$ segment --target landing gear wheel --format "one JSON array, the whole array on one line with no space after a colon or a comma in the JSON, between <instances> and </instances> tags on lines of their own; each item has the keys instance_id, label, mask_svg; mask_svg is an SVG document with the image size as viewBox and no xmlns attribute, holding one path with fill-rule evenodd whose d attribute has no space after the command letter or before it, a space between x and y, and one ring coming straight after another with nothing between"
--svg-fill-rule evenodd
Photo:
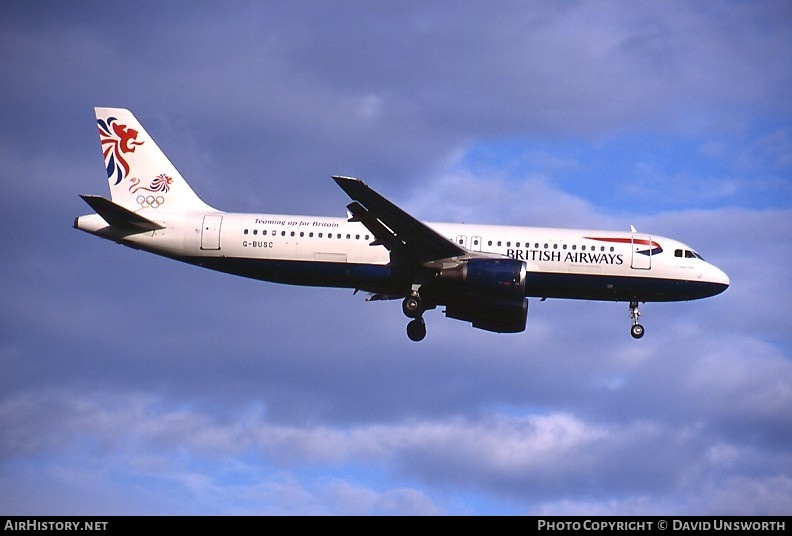
<instances>
[{"instance_id":1,"label":"landing gear wheel","mask_svg":"<svg viewBox=\"0 0 792 536\"><path fill-rule=\"evenodd\" d=\"M402 305L404 315L410 318L416 318L420 317L423 311L423 306L420 297L417 295L412 295L405 298Z\"/></svg>"},{"instance_id":2,"label":"landing gear wheel","mask_svg":"<svg viewBox=\"0 0 792 536\"><path fill-rule=\"evenodd\" d=\"M629 305L630 313L630 317L633 323L630 332L633 338L640 339L644 334L644 328L638 321L641 315L638 309L639 305L637 301L631 301Z\"/></svg>"},{"instance_id":3,"label":"landing gear wheel","mask_svg":"<svg viewBox=\"0 0 792 536\"><path fill-rule=\"evenodd\" d=\"M426 335L426 327L425 322L420 317L409 322L407 326L407 334L409 339L413 341L418 342L424 339Z\"/></svg>"},{"instance_id":4,"label":"landing gear wheel","mask_svg":"<svg viewBox=\"0 0 792 536\"><path fill-rule=\"evenodd\" d=\"M636 323L631 327L630 331L633 338L638 339L642 338L644 334L644 327L640 324Z\"/></svg>"}]
</instances>

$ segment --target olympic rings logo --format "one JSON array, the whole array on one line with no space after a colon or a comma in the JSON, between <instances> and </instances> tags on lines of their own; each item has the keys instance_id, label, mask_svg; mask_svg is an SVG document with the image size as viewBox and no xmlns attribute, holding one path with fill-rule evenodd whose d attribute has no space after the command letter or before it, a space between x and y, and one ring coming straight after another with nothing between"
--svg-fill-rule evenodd
<instances>
[{"instance_id":1,"label":"olympic rings logo","mask_svg":"<svg viewBox=\"0 0 792 536\"><path fill-rule=\"evenodd\" d=\"M163 196L156 196L150 195L146 196L140 195L136 197L136 202L143 208L157 208L163 204L164 204L165 200Z\"/></svg>"}]
</instances>

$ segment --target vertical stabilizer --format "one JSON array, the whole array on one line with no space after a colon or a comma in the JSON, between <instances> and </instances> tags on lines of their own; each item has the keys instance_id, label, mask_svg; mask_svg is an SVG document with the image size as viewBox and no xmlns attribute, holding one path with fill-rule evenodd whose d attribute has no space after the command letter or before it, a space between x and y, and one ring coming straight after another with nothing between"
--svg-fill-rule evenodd
<instances>
[{"instance_id":1,"label":"vertical stabilizer","mask_svg":"<svg viewBox=\"0 0 792 536\"><path fill-rule=\"evenodd\" d=\"M216 210L206 204L199 198L129 110L113 108L95 108L98 130L109 182L111 197L113 202L135 212L142 211L209 211Z\"/></svg>"}]
</instances>

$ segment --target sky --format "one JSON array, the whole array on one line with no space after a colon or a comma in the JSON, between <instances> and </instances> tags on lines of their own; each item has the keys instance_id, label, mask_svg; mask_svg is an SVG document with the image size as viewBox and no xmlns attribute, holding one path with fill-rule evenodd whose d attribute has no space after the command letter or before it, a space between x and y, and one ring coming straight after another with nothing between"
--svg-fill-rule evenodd
<instances>
[{"instance_id":1,"label":"sky","mask_svg":"<svg viewBox=\"0 0 792 536\"><path fill-rule=\"evenodd\" d=\"M6 232L0 274L0 512L7 515L192 514L352 514L703 515L792 513L792 284L792 5L789 1L337 2L26 2L0 2L0 221ZM645 338L632 340L627 303L531 299L525 333L497 335L428 311L428 336L420 345L407 340L399 302L369 302L347 290L282 286L219 274L119 246L72 229L73 217L91 212L77 194L109 194L93 113L93 106L130 108L203 200L223 211L343 216L348 199L329 177L336 174L358 177L418 218L435 221L626 230L678 238L731 276L730 289L702 301L642 305Z\"/></svg>"}]
</instances>

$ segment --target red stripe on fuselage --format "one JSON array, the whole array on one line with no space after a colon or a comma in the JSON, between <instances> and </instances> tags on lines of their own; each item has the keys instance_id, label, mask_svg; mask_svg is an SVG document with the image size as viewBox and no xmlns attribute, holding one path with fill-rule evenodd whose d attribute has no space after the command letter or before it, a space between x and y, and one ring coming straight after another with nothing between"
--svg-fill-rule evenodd
<instances>
[{"instance_id":1,"label":"red stripe on fuselage","mask_svg":"<svg viewBox=\"0 0 792 536\"><path fill-rule=\"evenodd\" d=\"M650 240L644 239L622 238L612 238L590 237L583 237L586 239L605 242L620 243L629 244L631 243L649 246L653 248L657 248L661 247L659 243Z\"/></svg>"}]
</instances>

